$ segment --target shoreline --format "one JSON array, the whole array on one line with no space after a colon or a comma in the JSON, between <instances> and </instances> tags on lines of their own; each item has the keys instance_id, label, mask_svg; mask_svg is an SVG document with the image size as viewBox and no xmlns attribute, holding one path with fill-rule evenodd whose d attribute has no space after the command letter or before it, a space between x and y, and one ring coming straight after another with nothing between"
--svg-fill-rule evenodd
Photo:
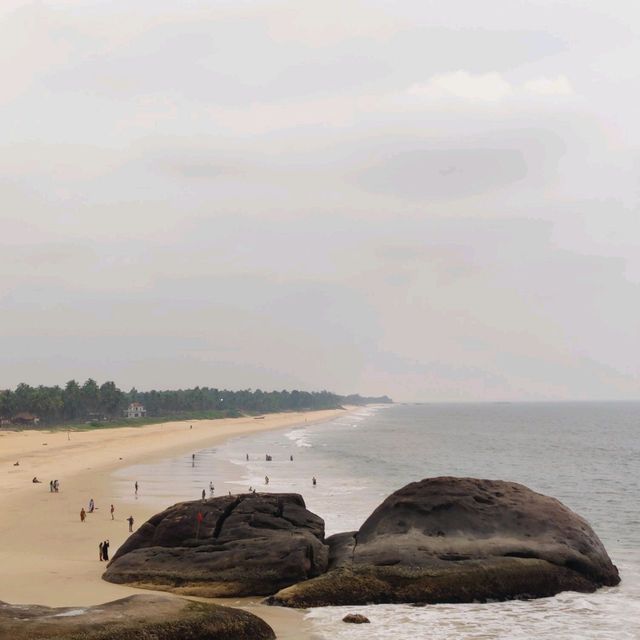
<instances>
[{"instance_id":1,"label":"shoreline","mask_svg":"<svg viewBox=\"0 0 640 640\"><path fill-rule=\"evenodd\" d=\"M0 511L3 515L0 524L0 565L2 569L0 600L14 604L37 604L49 606L89 606L143 592L139 589L105 582L100 578L105 567L98 560L98 543L109 538L112 556L129 535L126 517L133 515L136 528L161 509L143 503L118 502L114 472L135 464L144 464L221 444L230 439L275 430L330 421L351 409L271 414L260 420L249 417L164 423L154 425L66 433L38 431L0 432ZM276 626L279 638L307 638L309 625L302 620L300 611L293 615L260 605L258 600L241 600L241 605ZM79 515L81 507L86 508L91 497L98 507L82 524ZM49 492L49 480L60 480L60 493ZM109 511L110 503L116 507L113 521ZM219 600L222 605L234 606L233 601ZM43 484L31 483L35 475Z\"/></svg>"}]
</instances>

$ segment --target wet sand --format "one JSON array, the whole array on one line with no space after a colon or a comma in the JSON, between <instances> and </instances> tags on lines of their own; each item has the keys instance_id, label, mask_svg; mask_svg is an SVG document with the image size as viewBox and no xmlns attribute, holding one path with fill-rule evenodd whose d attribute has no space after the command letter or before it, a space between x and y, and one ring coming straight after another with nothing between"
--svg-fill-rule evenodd
<instances>
[{"instance_id":1,"label":"wet sand","mask_svg":"<svg viewBox=\"0 0 640 640\"><path fill-rule=\"evenodd\" d=\"M126 517L133 515L137 527L159 510L139 502L118 503L113 473L119 468L195 451L218 444L229 438L307 423L326 421L344 413L343 409L304 413L287 413L268 415L263 419L246 418L167 423L155 425L67 433L38 431L0 432L0 565L1 569L0 600L18 604L41 604L51 606L82 606L93 605L141 592L133 588L107 583L100 579L105 565L99 561L98 546L101 540L109 539L111 556L129 535ZM279 638L309 638L300 613L262 606L253 601L242 600L242 605L264 617L275 627ZM80 508L87 510L90 497L94 499L97 509L80 523ZM60 493L49 492L49 481L59 479ZM111 519L109 506L114 503L115 519ZM31 483L35 475L43 484Z\"/></svg>"}]
</instances>

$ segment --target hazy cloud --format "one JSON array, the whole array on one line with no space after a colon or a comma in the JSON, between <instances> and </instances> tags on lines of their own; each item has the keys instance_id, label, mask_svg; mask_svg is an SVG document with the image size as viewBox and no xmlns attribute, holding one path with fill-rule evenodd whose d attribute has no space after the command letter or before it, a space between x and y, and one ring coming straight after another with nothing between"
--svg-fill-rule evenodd
<instances>
[{"instance_id":1,"label":"hazy cloud","mask_svg":"<svg viewBox=\"0 0 640 640\"><path fill-rule=\"evenodd\" d=\"M637 398L640 379L640 236L638 202L640 74L635 63L640 5L624 1L506 3L501 1L443 3L432 0L303 3L283 0L173 1L6 0L0 8L0 39L3 43L0 138L0 386L63 382L69 378L113 378L123 387L227 386L329 388L340 392L387 393L400 399Z\"/></svg>"}]
</instances>

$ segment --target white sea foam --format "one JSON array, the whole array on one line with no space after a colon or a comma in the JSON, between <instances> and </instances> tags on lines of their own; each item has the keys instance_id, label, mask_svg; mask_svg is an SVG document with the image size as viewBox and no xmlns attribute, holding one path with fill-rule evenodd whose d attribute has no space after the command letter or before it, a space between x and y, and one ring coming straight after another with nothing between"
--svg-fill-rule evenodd
<instances>
[{"instance_id":1,"label":"white sea foam","mask_svg":"<svg viewBox=\"0 0 640 640\"><path fill-rule=\"evenodd\" d=\"M308 432L306 428L298 428L285 433L285 437L294 442L297 447L312 447L312 443L308 440Z\"/></svg>"},{"instance_id":2,"label":"white sea foam","mask_svg":"<svg viewBox=\"0 0 640 640\"><path fill-rule=\"evenodd\" d=\"M513 601L504 603L437 605L418 607L407 605L378 605L359 607L329 607L312 609L307 615L320 637L327 640L389 640L414 640L424 638L431 640L463 639L468 640L546 640L639 640L640 605L634 597L637 587L630 586L625 594L618 588L602 590L593 594L563 593L556 597L527 601ZM341 619L348 613L362 613L370 619L370 625L346 625Z\"/></svg>"}]
</instances>

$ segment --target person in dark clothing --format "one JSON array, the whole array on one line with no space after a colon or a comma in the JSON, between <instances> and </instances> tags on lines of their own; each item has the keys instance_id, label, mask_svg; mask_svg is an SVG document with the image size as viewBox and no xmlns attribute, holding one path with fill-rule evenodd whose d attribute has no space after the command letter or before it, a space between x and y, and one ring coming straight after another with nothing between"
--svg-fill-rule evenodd
<instances>
[{"instance_id":1,"label":"person in dark clothing","mask_svg":"<svg viewBox=\"0 0 640 640\"><path fill-rule=\"evenodd\" d=\"M134 518L130 515L128 519L127 517L127 520L129 524L129 532L132 532L133 530Z\"/></svg>"},{"instance_id":2,"label":"person in dark clothing","mask_svg":"<svg viewBox=\"0 0 640 640\"><path fill-rule=\"evenodd\" d=\"M103 557L104 561L109 561L109 548L110 544L108 539L106 540L105 540L102 546Z\"/></svg>"},{"instance_id":3,"label":"person in dark clothing","mask_svg":"<svg viewBox=\"0 0 640 640\"><path fill-rule=\"evenodd\" d=\"M104 544L105 543L101 542L99 544L99 558L101 562L103 561L104 557Z\"/></svg>"}]
</instances>

